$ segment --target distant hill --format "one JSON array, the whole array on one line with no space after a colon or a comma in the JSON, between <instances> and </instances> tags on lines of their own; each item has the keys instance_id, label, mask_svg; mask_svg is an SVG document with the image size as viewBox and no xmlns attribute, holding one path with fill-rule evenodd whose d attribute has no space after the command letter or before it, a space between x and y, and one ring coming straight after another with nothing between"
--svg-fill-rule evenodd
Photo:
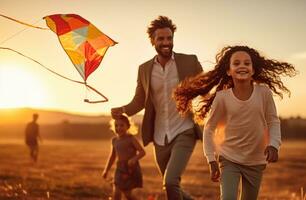
<instances>
[{"instance_id":1,"label":"distant hill","mask_svg":"<svg viewBox=\"0 0 306 200\"><path fill-rule=\"evenodd\" d=\"M47 110L24 108L16 108L14 109L0 109L0 125L19 124L24 124L32 120L32 114L34 113L38 113L39 115L39 124L46 124L44 125L53 124L58 124L63 122L68 121L71 123L90 123L88 124L108 123L111 118L110 117L110 116L103 115L99 116L91 116L72 114L63 112Z\"/></svg>"},{"instance_id":2,"label":"distant hill","mask_svg":"<svg viewBox=\"0 0 306 200\"><path fill-rule=\"evenodd\" d=\"M111 119L111 115L90 116L73 114L57 111L36 109L24 108L20 108L16 109L0 109L0 138L23 138L24 132L25 127L27 123L31 121L33 113L39 113L39 118L38 123L40 126L40 131L43 138L50 139L57 139L61 138L68 139L99 139L112 137L113 133L110 131L110 127L109 123ZM142 119L142 115L137 115L133 117L133 121L139 126Z\"/></svg>"}]
</instances>

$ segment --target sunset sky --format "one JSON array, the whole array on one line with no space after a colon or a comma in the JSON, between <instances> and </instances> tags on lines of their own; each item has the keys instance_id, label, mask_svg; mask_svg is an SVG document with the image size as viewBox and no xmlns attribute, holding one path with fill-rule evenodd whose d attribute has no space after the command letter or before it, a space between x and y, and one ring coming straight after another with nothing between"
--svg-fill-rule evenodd
<instances>
[{"instance_id":1,"label":"sunset sky","mask_svg":"<svg viewBox=\"0 0 306 200\"><path fill-rule=\"evenodd\" d=\"M12 52L0 50L0 108L17 107L28 107L49 109L75 113L93 115L108 114L112 107L124 105L132 99L135 90L138 66L155 55L155 50L151 45L145 30L150 22L160 15L165 15L172 19L177 26L177 31L174 38L174 51L177 52L197 55L205 71L210 70L216 54L223 47L229 45L247 45L261 51L266 57L276 59L294 64L299 73L296 77L282 79L291 91L291 97L285 96L283 100L278 97L274 97L281 117L299 116L306 117L306 11L306 1L300 0L269 0L248 1L238 0L231 1L223 0L217 1L195 0L157 0L153 1L135 0L124 1L114 0L76 0L72 1L64 0L28 0L24 1L10 0L0 0L0 13L37 26L47 27L42 18L47 15L72 13L80 15L92 23L103 32L119 43L115 46L110 48L104 58L100 66L88 79L88 83L109 98L109 102L100 104L89 104L82 102L85 97L100 99L94 93L88 92L84 86L73 83L52 74L37 64ZM82 81L81 77L58 42L57 36L51 31L30 28L0 17L0 47L9 47L35 59L51 69L72 79Z\"/></svg>"}]
</instances>

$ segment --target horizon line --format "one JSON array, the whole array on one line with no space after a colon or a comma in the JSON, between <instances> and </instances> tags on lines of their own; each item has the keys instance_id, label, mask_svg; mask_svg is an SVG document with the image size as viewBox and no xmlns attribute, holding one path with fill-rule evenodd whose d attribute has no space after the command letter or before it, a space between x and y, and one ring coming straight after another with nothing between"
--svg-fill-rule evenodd
<instances>
[{"instance_id":1,"label":"horizon line","mask_svg":"<svg viewBox=\"0 0 306 200\"><path fill-rule=\"evenodd\" d=\"M51 112L56 112L73 115L80 116L96 117L105 116L111 116L110 112L104 113L106 112L102 112L99 114L94 114L90 113L73 111L62 109L50 108L32 107L4 107L6 108L0 107L0 111L21 110L23 109L28 110L40 111ZM294 118L299 118L306 119L306 115L298 114L296 115L294 115L286 117L279 115L279 118L285 119ZM138 116L143 116L143 114L136 114L134 115L129 117Z\"/></svg>"}]
</instances>

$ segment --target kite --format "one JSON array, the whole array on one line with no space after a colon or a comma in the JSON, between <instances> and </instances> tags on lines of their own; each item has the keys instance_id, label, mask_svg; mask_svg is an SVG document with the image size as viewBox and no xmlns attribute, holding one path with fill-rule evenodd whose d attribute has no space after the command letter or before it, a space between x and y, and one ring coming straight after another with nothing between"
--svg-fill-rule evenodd
<instances>
[{"instance_id":1,"label":"kite","mask_svg":"<svg viewBox=\"0 0 306 200\"><path fill-rule=\"evenodd\" d=\"M109 101L106 97L94 88L87 84L87 79L99 66L103 58L109 47L113 46L117 43L98 29L92 24L88 21L80 16L75 14L55 14L53 15L45 16L46 23L50 30L57 34L59 40L61 45L82 78L83 82L73 80L63 76L51 70L43 65L39 62L21 53L16 51L9 48L0 47L1 49L5 49L13 51L19 54L32 60L45 68L50 71L61 77L77 83L83 84L104 98L103 100L97 101L91 101L87 99L84 99L85 102L90 103L97 103ZM14 19L0 14L1 16L14 21L34 28L45 29L45 28L34 26Z\"/></svg>"}]
</instances>

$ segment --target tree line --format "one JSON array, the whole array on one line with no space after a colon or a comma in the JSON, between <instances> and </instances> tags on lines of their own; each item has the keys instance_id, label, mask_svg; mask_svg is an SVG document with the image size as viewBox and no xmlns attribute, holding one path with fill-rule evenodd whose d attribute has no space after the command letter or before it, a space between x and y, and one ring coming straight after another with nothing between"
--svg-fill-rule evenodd
<instances>
[{"instance_id":1,"label":"tree line","mask_svg":"<svg viewBox=\"0 0 306 200\"><path fill-rule=\"evenodd\" d=\"M65 139L69 140L73 139L78 140L90 140L109 139L115 135L111 132L109 123L75 123L65 120L62 123L49 125L40 125L40 130L41 134L44 139ZM283 139L306 139L306 119L299 117L293 117L289 118L280 118L281 122L281 130ZM18 138L23 137L25 125L0 125L0 138ZM136 124L140 130L141 124ZM137 134L140 138L141 133Z\"/></svg>"}]
</instances>

